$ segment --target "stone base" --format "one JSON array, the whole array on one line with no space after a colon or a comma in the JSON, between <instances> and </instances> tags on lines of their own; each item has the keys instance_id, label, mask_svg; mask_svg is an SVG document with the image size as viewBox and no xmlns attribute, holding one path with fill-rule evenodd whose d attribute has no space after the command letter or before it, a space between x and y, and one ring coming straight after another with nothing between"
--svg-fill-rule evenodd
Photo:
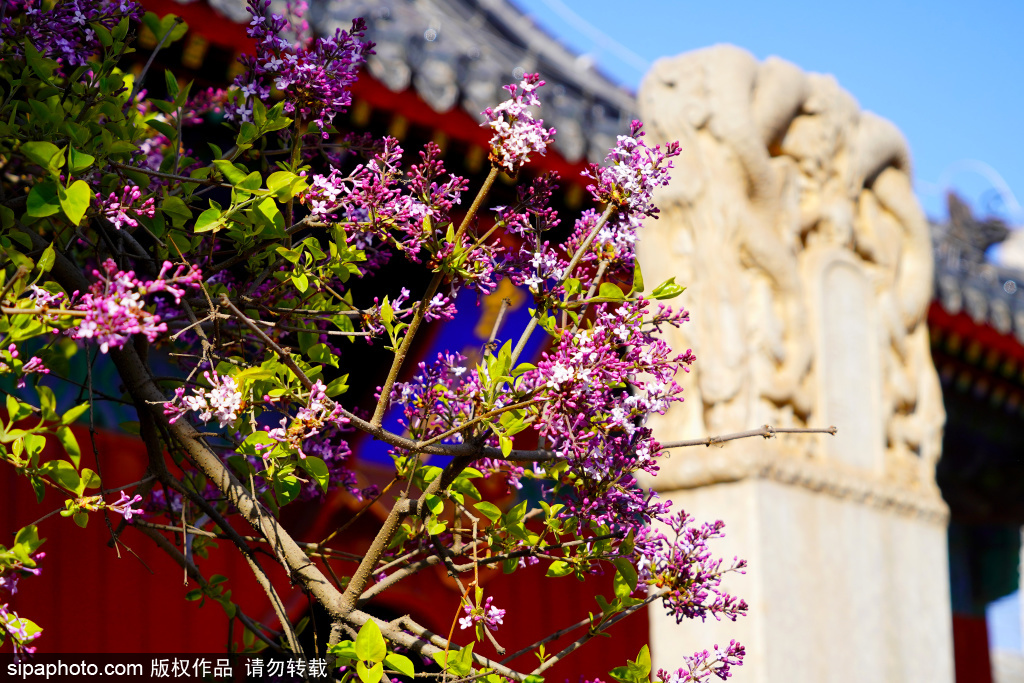
<instances>
[{"instance_id":1,"label":"stone base","mask_svg":"<svg viewBox=\"0 0 1024 683\"><path fill-rule=\"evenodd\" d=\"M653 668L675 669L683 656L736 638L747 647L746 665L735 671L734 681L754 683L953 683L952 630L945 523L929 512L899 511L767 479L753 478L661 494L702 522L717 519L726 522L726 537L711 546L716 555L730 559L737 555L750 561L747 575L731 575L723 584L750 604L749 614L735 622L686 622L678 626L653 605L650 613Z\"/></svg>"}]
</instances>

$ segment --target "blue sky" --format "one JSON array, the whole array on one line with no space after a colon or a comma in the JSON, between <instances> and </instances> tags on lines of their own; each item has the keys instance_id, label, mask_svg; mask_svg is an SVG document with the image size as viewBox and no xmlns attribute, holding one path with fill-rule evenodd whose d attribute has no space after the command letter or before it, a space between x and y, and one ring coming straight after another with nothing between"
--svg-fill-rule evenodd
<instances>
[{"instance_id":1,"label":"blue sky","mask_svg":"<svg viewBox=\"0 0 1024 683\"><path fill-rule=\"evenodd\" d=\"M926 212L937 219L945 216L942 186L953 187L983 214L992 211L1024 226L1024 211L1008 211L993 189L998 182L985 168L993 169L1022 203L1024 194L1024 2L912 2L868 0L841 3L814 1L785 2L640 0L630 3L608 0L512 0L532 18L577 51L593 55L600 69L633 90L641 82L643 62L722 42L743 46L761 59L775 54L807 70L833 74L861 105L895 122L909 140L915 164L915 185ZM605 43L604 35L626 50Z\"/></svg>"}]
</instances>

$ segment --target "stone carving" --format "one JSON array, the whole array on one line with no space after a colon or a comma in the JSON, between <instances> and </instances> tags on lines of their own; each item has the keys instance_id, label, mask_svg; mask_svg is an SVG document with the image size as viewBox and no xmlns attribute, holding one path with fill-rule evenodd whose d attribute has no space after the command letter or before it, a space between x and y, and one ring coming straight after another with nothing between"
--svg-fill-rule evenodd
<instances>
[{"instance_id":1,"label":"stone carving","mask_svg":"<svg viewBox=\"0 0 1024 683\"><path fill-rule=\"evenodd\" d=\"M681 456L666 465L656 483L669 489L740 478L751 474L753 449L822 464L876 481L884 480L932 496L944 416L938 379L931 364L925 315L931 298L933 259L928 224L912 192L910 158L905 140L893 124L865 110L831 76L807 73L775 56L760 63L744 49L722 45L658 61L641 86L638 105L653 142L680 141L682 148L671 183L657 198L662 218L649 223L639 250L646 281L657 282L674 275L689 288L680 301L693 305L694 317L671 341L678 348L693 348L699 360L686 380L688 400L654 425L662 440L731 432L760 425L795 426L836 424L841 432L833 441L800 437L731 448L728 456L702 453L700 467Z\"/></svg>"}]
</instances>

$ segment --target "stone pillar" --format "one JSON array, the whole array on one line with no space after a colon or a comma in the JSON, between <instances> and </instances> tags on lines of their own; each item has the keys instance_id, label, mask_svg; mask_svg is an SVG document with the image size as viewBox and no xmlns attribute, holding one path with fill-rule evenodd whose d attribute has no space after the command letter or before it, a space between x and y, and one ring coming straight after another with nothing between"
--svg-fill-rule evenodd
<instances>
[{"instance_id":1,"label":"stone pillar","mask_svg":"<svg viewBox=\"0 0 1024 683\"><path fill-rule=\"evenodd\" d=\"M748 647L747 665L735 671L735 680L764 683L879 682L948 683L953 677L946 528L948 512L933 478L945 419L938 380L930 357L925 316L931 298L932 258L928 226L911 190L909 153L902 135L891 123L865 111L829 76L808 74L776 57L762 62L732 46L718 46L657 62L640 89L640 110L653 142L681 141L672 184L657 197L662 217L647 224L638 252L646 281L653 285L671 276L689 288L675 303L690 309L692 321L669 337L676 349L692 348L698 357L692 373L683 378L688 400L654 422L656 436L663 441L734 432L760 426L838 426L838 436L783 435L769 441L734 441L718 447L680 450L664 463L654 486L699 520L722 519L728 526L718 551L750 560L748 574L729 578L727 585L750 604L750 615L735 622L677 624L651 609L654 666L678 666L678 657L736 637Z\"/></svg>"}]
</instances>

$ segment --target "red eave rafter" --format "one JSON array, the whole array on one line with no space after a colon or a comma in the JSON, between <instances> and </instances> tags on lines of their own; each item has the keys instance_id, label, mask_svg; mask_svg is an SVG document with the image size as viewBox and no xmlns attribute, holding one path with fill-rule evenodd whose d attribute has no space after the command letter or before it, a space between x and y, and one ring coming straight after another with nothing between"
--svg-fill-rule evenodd
<instances>
[{"instance_id":1,"label":"red eave rafter","mask_svg":"<svg viewBox=\"0 0 1024 683\"><path fill-rule=\"evenodd\" d=\"M1000 333L989 325L977 323L964 312L952 314L943 309L937 301L933 301L928 312L928 322L930 327L941 331L944 335L957 334L961 339L964 348L975 342L987 352L995 351L1004 358L1011 358L1020 363L1024 363L1024 346L1012 335Z\"/></svg>"}]
</instances>

